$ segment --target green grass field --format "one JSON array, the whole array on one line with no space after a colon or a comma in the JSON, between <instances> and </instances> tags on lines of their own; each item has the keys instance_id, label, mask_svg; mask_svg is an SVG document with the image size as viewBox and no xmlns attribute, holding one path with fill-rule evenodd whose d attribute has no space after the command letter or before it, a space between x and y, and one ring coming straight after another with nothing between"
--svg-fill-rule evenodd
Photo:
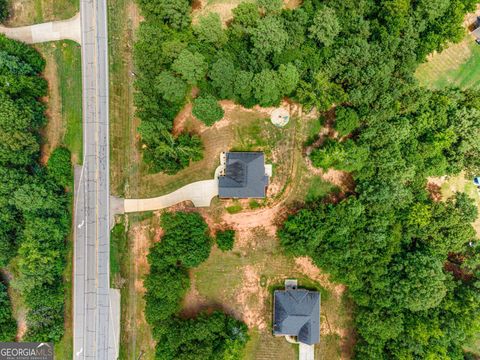
<instances>
[{"instance_id":1,"label":"green grass field","mask_svg":"<svg viewBox=\"0 0 480 360\"><path fill-rule=\"evenodd\" d=\"M419 66L416 75L421 85L434 89L439 89L451 86L456 86L463 89L468 88L478 88L480 85L480 45L476 44L472 37L468 35L461 43L452 45L441 53L433 55L429 61Z\"/></svg>"}]
</instances>

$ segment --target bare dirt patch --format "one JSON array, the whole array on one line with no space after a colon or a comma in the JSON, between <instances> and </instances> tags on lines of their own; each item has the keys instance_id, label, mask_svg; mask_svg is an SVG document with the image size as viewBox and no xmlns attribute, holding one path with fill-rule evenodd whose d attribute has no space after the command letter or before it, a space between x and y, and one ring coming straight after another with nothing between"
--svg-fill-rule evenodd
<instances>
[{"instance_id":1,"label":"bare dirt patch","mask_svg":"<svg viewBox=\"0 0 480 360\"><path fill-rule=\"evenodd\" d=\"M61 98L59 92L59 84L57 66L54 56L50 53L43 54L46 58L46 66L43 75L48 83L48 96L44 100L47 106L46 114L48 121L41 133L44 140L41 149L41 155L40 159L42 163L46 163L51 153L62 141L65 132L65 128L62 117L62 109Z\"/></svg>"},{"instance_id":2,"label":"bare dirt patch","mask_svg":"<svg viewBox=\"0 0 480 360\"><path fill-rule=\"evenodd\" d=\"M256 327L260 330L265 330L267 326L266 320L262 315L264 311L262 308L268 295L268 293L265 288L260 287L260 276L258 271L253 265L247 265L242 269L243 277L242 286L238 294L238 300L243 310L243 319L250 328Z\"/></svg>"},{"instance_id":3,"label":"bare dirt patch","mask_svg":"<svg viewBox=\"0 0 480 360\"><path fill-rule=\"evenodd\" d=\"M203 310L209 308L207 307L214 306L208 300L208 299L200 294L196 287L195 281L195 277L190 274L190 287L186 295L183 300L183 306L182 310L181 315L188 318L193 317Z\"/></svg>"}]
</instances>

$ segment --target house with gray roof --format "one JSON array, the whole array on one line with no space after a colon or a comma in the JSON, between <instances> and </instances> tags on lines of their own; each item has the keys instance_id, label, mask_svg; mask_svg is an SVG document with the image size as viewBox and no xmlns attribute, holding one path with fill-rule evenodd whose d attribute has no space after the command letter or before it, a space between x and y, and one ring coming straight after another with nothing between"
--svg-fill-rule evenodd
<instances>
[{"instance_id":1,"label":"house with gray roof","mask_svg":"<svg viewBox=\"0 0 480 360\"><path fill-rule=\"evenodd\" d=\"M265 165L265 160L264 153L260 152L228 152L222 154L222 171L218 177L219 193L219 198L264 198L266 195L266 191L269 181L268 166Z\"/></svg>"},{"instance_id":2,"label":"house with gray roof","mask_svg":"<svg viewBox=\"0 0 480 360\"><path fill-rule=\"evenodd\" d=\"M296 337L296 341L301 344L312 345L320 341L320 292L297 288L296 280L288 282L287 280L285 290L275 290L274 295L273 334L278 336Z\"/></svg>"}]
</instances>

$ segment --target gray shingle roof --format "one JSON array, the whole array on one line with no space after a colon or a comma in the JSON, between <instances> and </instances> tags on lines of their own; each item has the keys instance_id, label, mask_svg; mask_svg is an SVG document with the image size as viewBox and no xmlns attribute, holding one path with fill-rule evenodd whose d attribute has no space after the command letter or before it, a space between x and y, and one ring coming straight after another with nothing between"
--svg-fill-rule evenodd
<instances>
[{"instance_id":1,"label":"gray shingle roof","mask_svg":"<svg viewBox=\"0 0 480 360\"><path fill-rule=\"evenodd\" d=\"M219 194L220 198L261 198L265 197L265 193L268 182L268 177L265 173L265 167L264 154L261 152L230 152L226 154L226 166L225 175L219 177Z\"/></svg>"},{"instance_id":2,"label":"gray shingle roof","mask_svg":"<svg viewBox=\"0 0 480 360\"><path fill-rule=\"evenodd\" d=\"M297 336L298 341L309 345L318 343L320 339L320 293L303 289L289 289L287 290L278 290L274 292L274 312L273 331L275 335L284 335Z\"/></svg>"}]
</instances>

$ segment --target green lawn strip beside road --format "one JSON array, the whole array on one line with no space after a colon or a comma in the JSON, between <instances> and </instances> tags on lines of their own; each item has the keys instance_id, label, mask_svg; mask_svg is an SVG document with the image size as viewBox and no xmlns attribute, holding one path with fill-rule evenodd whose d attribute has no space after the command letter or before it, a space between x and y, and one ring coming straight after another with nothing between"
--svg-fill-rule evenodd
<instances>
[{"instance_id":1,"label":"green lawn strip beside road","mask_svg":"<svg viewBox=\"0 0 480 360\"><path fill-rule=\"evenodd\" d=\"M47 61L55 61L55 74L58 86L58 92L59 99L53 99L49 93L51 103L58 101L60 105L60 109L55 110L61 118L61 125L58 129L62 134L59 145L67 147L72 154L72 159L74 164L82 164L82 142L83 138L82 121L82 89L81 66L81 49L79 44L68 40L41 44L37 44L35 47Z\"/></svg>"},{"instance_id":2,"label":"green lawn strip beside road","mask_svg":"<svg viewBox=\"0 0 480 360\"><path fill-rule=\"evenodd\" d=\"M82 124L82 89L81 66L81 50L79 45L72 41L62 41L55 49L54 54L58 68L59 86L62 108L62 116L66 129L63 140L64 144L71 152L74 158L78 159L78 163L82 163L82 141L83 137Z\"/></svg>"}]
</instances>

